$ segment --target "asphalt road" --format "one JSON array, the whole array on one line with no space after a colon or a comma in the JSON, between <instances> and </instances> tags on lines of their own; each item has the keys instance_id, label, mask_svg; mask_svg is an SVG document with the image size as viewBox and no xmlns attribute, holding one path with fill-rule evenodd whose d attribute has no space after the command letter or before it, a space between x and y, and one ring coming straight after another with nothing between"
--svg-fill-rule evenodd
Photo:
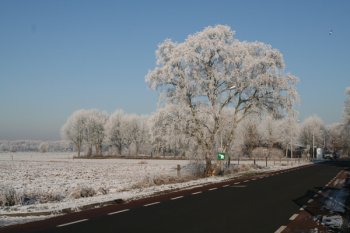
<instances>
[{"instance_id":1,"label":"asphalt road","mask_svg":"<svg viewBox=\"0 0 350 233\"><path fill-rule=\"evenodd\" d=\"M21 232L32 230L31 232L84 232L119 233L155 232L164 233L179 232L184 233L188 232L193 233L237 232L241 233L246 232L274 232L282 225L287 225L291 216L298 211L301 206L307 203L309 199L341 170L350 163L342 161L319 164L266 177L256 177L255 181L250 178L220 185L216 187L212 186L201 190L195 190L185 193L180 193L167 198L153 199L117 210L106 209L97 214L76 216L65 222L55 222L55 220L47 220L41 223L44 229L38 230L34 228L22 228Z\"/></svg>"}]
</instances>

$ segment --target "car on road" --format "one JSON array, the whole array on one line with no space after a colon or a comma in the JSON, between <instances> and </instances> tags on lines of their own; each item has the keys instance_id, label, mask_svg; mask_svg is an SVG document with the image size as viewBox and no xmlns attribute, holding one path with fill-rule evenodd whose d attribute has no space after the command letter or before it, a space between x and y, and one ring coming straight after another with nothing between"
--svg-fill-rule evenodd
<instances>
[{"instance_id":1,"label":"car on road","mask_svg":"<svg viewBox=\"0 0 350 233\"><path fill-rule=\"evenodd\" d=\"M331 160L339 158L338 157L338 156L336 152L334 152L326 151L324 154L324 158L327 159L331 159Z\"/></svg>"}]
</instances>

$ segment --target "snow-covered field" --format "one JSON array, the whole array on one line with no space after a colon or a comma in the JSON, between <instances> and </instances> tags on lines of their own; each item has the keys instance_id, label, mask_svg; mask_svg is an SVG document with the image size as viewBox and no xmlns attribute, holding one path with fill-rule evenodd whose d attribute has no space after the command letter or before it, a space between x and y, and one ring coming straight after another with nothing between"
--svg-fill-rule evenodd
<instances>
[{"instance_id":1,"label":"snow-covered field","mask_svg":"<svg viewBox=\"0 0 350 233\"><path fill-rule=\"evenodd\" d=\"M136 199L166 190L172 190L191 187L205 183L217 182L234 176L238 176L243 173L237 173L224 177L214 177L199 179L191 179L191 171L190 160L157 160L123 159L73 159L73 154L67 153L0 153L0 226L41 219L46 214L49 218L53 214L59 214L64 209L69 209L77 211L83 206L120 199L127 200ZM296 163L290 164L275 162L270 161L267 167L262 167L255 171L278 170L300 165ZM4 205L4 199L9 196L14 198L17 203L12 206ZM241 166L248 166L243 164L252 164L252 161L240 161ZM259 161L258 165L265 166L265 161ZM177 164L181 166L180 174L177 169ZM245 172L253 171L246 168ZM233 160L233 164L238 162ZM185 182L176 182L180 180Z\"/></svg>"}]
</instances>

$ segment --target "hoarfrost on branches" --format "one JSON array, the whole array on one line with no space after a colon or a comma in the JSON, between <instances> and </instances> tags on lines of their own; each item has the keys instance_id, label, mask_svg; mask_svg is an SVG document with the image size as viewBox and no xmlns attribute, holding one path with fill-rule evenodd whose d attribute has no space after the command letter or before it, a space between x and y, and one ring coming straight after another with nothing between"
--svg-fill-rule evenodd
<instances>
[{"instance_id":1,"label":"hoarfrost on branches","mask_svg":"<svg viewBox=\"0 0 350 233\"><path fill-rule=\"evenodd\" d=\"M86 110L82 109L84 110L78 110L73 113L67 120L65 124L62 127L61 132L62 138L67 140L73 142L76 148L78 153L78 157L80 157L80 153L82 148L84 137L85 128L86 122L86 118L85 116Z\"/></svg>"},{"instance_id":2,"label":"hoarfrost on branches","mask_svg":"<svg viewBox=\"0 0 350 233\"><path fill-rule=\"evenodd\" d=\"M343 148L343 141L342 128L342 124L338 123L333 123L327 127L326 136L326 147L332 151L334 152L339 151Z\"/></svg>"},{"instance_id":3,"label":"hoarfrost on branches","mask_svg":"<svg viewBox=\"0 0 350 233\"><path fill-rule=\"evenodd\" d=\"M298 142L298 138L300 133L300 125L299 125L295 115L293 114L279 121L278 127L279 129L279 141L284 148L285 150L286 156L285 154L286 158L288 154L288 150L290 150L291 154L291 159L293 156L293 150L294 150L293 146Z\"/></svg>"},{"instance_id":4,"label":"hoarfrost on branches","mask_svg":"<svg viewBox=\"0 0 350 233\"><path fill-rule=\"evenodd\" d=\"M297 80L293 75L284 73L284 61L281 53L269 45L259 42L243 42L234 38L234 33L228 26L218 25L214 27L207 27L202 31L190 36L182 43L176 43L168 39L159 45L156 54L157 58L156 67L147 74L146 81L151 88L159 90L163 105L170 104L178 108L182 116L181 123L187 124L186 134L194 138L203 151L206 162L206 173L211 175L212 171L211 161L214 156L215 144L218 140L219 131L224 121L223 112L227 109L233 109L231 129L225 141L224 150L228 149L234 140L236 127L248 114L265 111L271 112L276 116L283 115L291 109L298 98L295 86Z\"/></svg>"},{"instance_id":5,"label":"hoarfrost on branches","mask_svg":"<svg viewBox=\"0 0 350 233\"><path fill-rule=\"evenodd\" d=\"M68 118L66 122L61 129L62 137L67 140L73 142L78 152L78 158L82 149L83 143L85 142L88 149L87 155L90 156L92 155L92 149L94 145L96 154L97 155L102 155L102 145L105 137L104 126L109 114L93 109L90 110L82 109L77 111L76 111Z\"/></svg>"},{"instance_id":6,"label":"hoarfrost on branches","mask_svg":"<svg viewBox=\"0 0 350 233\"><path fill-rule=\"evenodd\" d=\"M105 126L107 137L108 144L113 147L117 149L117 154L122 155L123 150L128 150L130 155L131 145L134 145L136 156L139 152L141 147L148 142L148 137L149 131L147 123L147 117L134 114L128 114L121 110L116 110L109 118Z\"/></svg>"},{"instance_id":7,"label":"hoarfrost on branches","mask_svg":"<svg viewBox=\"0 0 350 233\"><path fill-rule=\"evenodd\" d=\"M347 98L345 102L343 117L343 128L342 132L343 138L344 152L350 155L350 87L347 87L346 90Z\"/></svg>"},{"instance_id":8,"label":"hoarfrost on branches","mask_svg":"<svg viewBox=\"0 0 350 233\"><path fill-rule=\"evenodd\" d=\"M310 146L316 146L318 147L323 146L324 142L325 125L321 119L317 116L312 116L305 119L301 127L300 138L300 142L305 146L309 145Z\"/></svg>"}]
</instances>

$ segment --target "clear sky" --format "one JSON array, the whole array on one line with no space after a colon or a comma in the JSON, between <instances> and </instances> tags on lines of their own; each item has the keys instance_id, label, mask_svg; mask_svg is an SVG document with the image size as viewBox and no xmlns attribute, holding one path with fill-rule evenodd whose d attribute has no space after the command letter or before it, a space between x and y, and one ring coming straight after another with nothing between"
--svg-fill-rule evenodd
<instances>
[{"instance_id":1,"label":"clear sky","mask_svg":"<svg viewBox=\"0 0 350 233\"><path fill-rule=\"evenodd\" d=\"M350 1L340 0L281 0L269 1L199 0L155 1L149 0L97 1L77 0L57 1L51 0L35 1L0 0L0 139L35 139L52 140L59 139L59 129L73 111L83 108L95 108L109 112L120 109L133 113L148 114L156 110L157 104L157 94L149 89L143 80L148 71L155 67L155 51L158 44L168 38L181 42L190 34L197 32L210 25L223 24L228 25L236 31L236 39L251 41L258 40L272 45L283 53L288 71L298 77L300 81L297 87L301 98L299 109L301 120L316 113L328 124L340 120L345 96L344 90L350 83ZM333 34L329 35L329 30L333 30Z\"/></svg>"}]
</instances>

